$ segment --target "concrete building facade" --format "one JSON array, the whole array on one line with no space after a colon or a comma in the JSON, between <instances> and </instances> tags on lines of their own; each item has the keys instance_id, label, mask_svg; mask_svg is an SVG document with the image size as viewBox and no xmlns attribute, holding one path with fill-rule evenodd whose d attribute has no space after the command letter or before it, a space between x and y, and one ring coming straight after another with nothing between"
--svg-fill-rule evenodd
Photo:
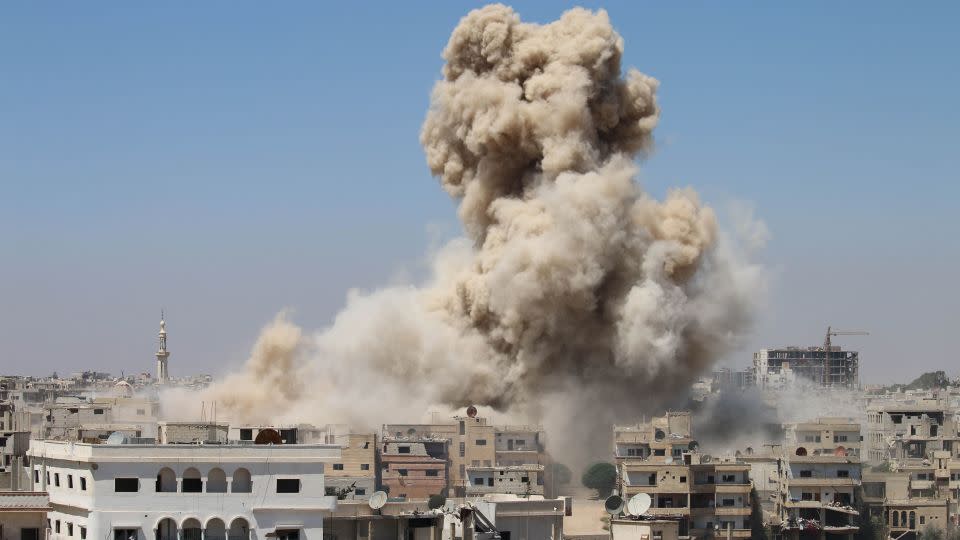
<instances>
[{"instance_id":1,"label":"concrete building facade","mask_svg":"<svg viewBox=\"0 0 960 540\"><path fill-rule=\"evenodd\" d=\"M29 452L34 490L49 492L51 509L48 518L54 538L66 540L106 539L123 540L243 540L275 537L283 540L322 539L323 515L336 508L336 498L325 495L324 473L327 466L340 459L340 448L330 445L87 444L63 441L35 441Z\"/></svg>"}]
</instances>

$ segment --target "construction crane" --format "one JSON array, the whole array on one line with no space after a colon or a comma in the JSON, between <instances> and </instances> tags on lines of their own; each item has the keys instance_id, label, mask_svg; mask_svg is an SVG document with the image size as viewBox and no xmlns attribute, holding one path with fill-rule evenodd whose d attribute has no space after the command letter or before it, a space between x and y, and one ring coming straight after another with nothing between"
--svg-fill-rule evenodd
<instances>
[{"instance_id":1,"label":"construction crane","mask_svg":"<svg viewBox=\"0 0 960 540\"><path fill-rule=\"evenodd\" d=\"M845 331L835 330L830 326L828 326L826 333L824 344L824 362L822 372L822 379L821 383L823 387L828 387L830 363L829 361L832 344L831 338L834 336L861 335L869 335L869 332L863 331Z\"/></svg>"}]
</instances>

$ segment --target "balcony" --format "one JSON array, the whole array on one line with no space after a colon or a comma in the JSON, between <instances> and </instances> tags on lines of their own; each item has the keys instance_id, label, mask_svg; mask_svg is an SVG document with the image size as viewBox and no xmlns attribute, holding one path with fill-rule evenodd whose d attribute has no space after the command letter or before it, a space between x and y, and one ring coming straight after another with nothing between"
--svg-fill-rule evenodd
<instances>
[{"instance_id":1,"label":"balcony","mask_svg":"<svg viewBox=\"0 0 960 540\"><path fill-rule=\"evenodd\" d=\"M795 478L788 480L789 486L804 487L816 487L820 486L829 487L855 487L860 484L859 480L852 478L819 478L815 477L809 478Z\"/></svg>"}]
</instances>

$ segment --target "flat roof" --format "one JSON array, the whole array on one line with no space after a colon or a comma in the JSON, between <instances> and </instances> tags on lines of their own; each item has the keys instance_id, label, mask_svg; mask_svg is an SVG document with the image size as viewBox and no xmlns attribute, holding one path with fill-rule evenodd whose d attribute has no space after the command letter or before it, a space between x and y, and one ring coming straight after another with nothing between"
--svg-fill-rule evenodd
<instances>
[{"instance_id":1,"label":"flat roof","mask_svg":"<svg viewBox=\"0 0 960 540\"><path fill-rule=\"evenodd\" d=\"M199 461L241 462L278 461L296 461L308 463L321 463L341 458L341 446L333 444L282 444L278 445L232 444L95 444L68 441L37 440L32 442L27 454L34 458L57 459L80 462L165 462L178 459L187 459Z\"/></svg>"}]
</instances>

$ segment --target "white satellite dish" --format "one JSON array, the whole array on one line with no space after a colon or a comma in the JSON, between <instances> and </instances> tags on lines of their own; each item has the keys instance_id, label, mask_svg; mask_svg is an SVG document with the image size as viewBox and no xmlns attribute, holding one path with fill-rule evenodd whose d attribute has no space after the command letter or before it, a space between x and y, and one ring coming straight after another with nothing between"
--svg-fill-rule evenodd
<instances>
[{"instance_id":1,"label":"white satellite dish","mask_svg":"<svg viewBox=\"0 0 960 540\"><path fill-rule=\"evenodd\" d=\"M627 504L627 511L630 515L639 516L643 515L648 511L651 506L652 502L650 495L643 493L639 493L630 499Z\"/></svg>"},{"instance_id":2,"label":"white satellite dish","mask_svg":"<svg viewBox=\"0 0 960 540\"><path fill-rule=\"evenodd\" d=\"M665 464L672 464L673 462L674 461L672 456L667 456L665 459Z\"/></svg>"},{"instance_id":3,"label":"white satellite dish","mask_svg":"<svg viewBox=\"0 0 960 540\"><path fill-rule=\"evenodd\" d=\"M368 501L369 508L376 510L382 508L386 504L387 500L387 494L383 491L377 491L373 493Z\"/></svg>"},{"instance_id":4,"label":"white satellite dish","mask_svg":"<svg viewBox=\"0 0 960 540\"><path fill-rule=\"evenodd\" d=\"M703 454L701 457L701 463L706 464L710 463L712 460L712 456L708 454Z\"/></svg>"},{"instance_id":5,"label":"white satellite dish","mask_svg":"<svg viewBox=\"0 0 960 540\"><path fill-rule=\"evenodd\" d=\"M112 445L122 445L126 438L124 434L118 431L115 431L107 438L105 444Z\"/></svg>"},{"instance_id":6,"label":"white satellite dish","mask_svg":"<svg viewBox=\"0 0 960 540\"><path fill-rule=\"evenodd\" d=\"M611 515L617 515L621 513L623 509L624 505L623 498L618 495L611 495L605 500L604 504L604 508L607 513Z\"/></svg>"}]
</instances>

